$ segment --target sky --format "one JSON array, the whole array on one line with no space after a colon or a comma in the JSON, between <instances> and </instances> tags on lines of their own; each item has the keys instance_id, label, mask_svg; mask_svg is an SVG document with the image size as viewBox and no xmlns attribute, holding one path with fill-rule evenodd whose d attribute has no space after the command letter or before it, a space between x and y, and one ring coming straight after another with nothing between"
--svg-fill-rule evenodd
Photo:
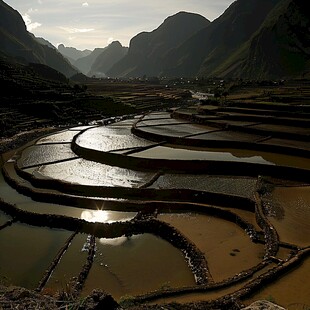
<instances>
[{"instance_id":1,"label":"sky","mask_svg":"<svg viewBox=\"0 0 310 310\"><path fill-rule=\"evenodd\" d=\"M182 11L197 13L212 21L222 14L234 0L3 0L9 5L21 14L27 26L28 31L33 33L36 37L42 37L50 42L56 47L61 43L67 46L74 47L81 50L86 49L92 50L97 47L104 47L113 41L119 40L123 46L129 46L130 39L142 31L151 31L155 29L168 17Z\"/></svg>"}]
</instances>

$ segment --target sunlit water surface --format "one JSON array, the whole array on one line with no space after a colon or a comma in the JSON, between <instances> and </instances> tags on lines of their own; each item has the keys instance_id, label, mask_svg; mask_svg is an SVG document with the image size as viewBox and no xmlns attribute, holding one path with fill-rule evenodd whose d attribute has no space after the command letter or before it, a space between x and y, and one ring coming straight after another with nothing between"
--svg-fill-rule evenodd
<instances>
[{"instance_id":1,"label":"sunlit water surface","mask_svg":"<svg viewBox=\"0 0 310 310\"><path fill-rule=\"evenodd\" d=\"M143 147L148 146L152 144L151 142L135 136L131 133L129 129L121 127L116 128L102 127L90 129L82 133L78 136L76 140L76 144L82 147L104 152L127 148L125 149L136 147Z\"/></svg>"},{"instance_id":2,"label":"sunlit water surface","mask_svg":"<svg viewBox=\"0 0 310 310\"><path fill-rule=\"evenodd\" d=\"M132 170L103 164L79 158L74 160L52 164L40 166L28 171L37 178L49 179L53 179L68 183L86 185L112 187L139 187L152 178L153 173L136 171Z\"/></svg>"}]
</instances>

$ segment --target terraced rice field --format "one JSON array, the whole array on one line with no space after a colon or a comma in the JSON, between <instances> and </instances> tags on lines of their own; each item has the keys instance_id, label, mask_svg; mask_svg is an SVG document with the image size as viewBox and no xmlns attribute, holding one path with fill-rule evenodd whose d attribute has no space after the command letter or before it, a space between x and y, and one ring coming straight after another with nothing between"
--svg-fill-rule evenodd
<instances>
[{"instance_id":1,"label":"terraced rice field","mask_svg":"<svg viewBox=\"0 0 310 310\"><path fill-rule=\"evenodd\" d=\"M292 130L291 119L298 116L290 114L290 120L280 126L277 121L266 124L256 118L251 124L239 115L226 114L223 110L205 116L201 122L200 115L180 109L172 111L152 112L106 125L95 125L71 128L43 137L9 155L2 155L2 174L0 180L0 241L1 245L0 264L0 281L53 294L69 286L75 296L85 296L97 287L109 292L117 301L129 300L138 304L178 302L184 303L199 302L209 307L249 302L258 298L267 298L271 294L277 303L289 309L296 303L310 305L310 281L305 275L309 274L310 232L310 154L309 127L306 122L301 122L297 130ZM297 283L302 283L303 290L299 290ZM238 124L229 122L238 118Z\"/></svg>"}]
</instances>

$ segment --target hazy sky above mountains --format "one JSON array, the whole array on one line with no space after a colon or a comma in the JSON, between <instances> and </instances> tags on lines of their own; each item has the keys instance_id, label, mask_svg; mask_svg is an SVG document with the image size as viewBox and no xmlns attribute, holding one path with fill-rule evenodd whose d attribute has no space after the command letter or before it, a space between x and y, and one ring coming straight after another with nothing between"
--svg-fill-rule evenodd
<instances>
[{"instance_id":1,"label":"hazy sky above mountains","mask_svg":"<svg viewBox=\"0 0 310 310\"><path fill-rule=\"evenodd\" d=\"M143 31L152 31L162 23L166 17L170 16L180 11L184 11L197 13L202 15L211 21L221 15L225 10L234 0L80 0L3 0L8 4L19 12L23 17L27 25L28 30L38 36L46 39L56 46L61 43L67 46L71 46L81 49L93 49L96 47L104 47L114 40L118 40L125 46L129 46L130 39L137 34Z\"/></svg>"}]
</instances>

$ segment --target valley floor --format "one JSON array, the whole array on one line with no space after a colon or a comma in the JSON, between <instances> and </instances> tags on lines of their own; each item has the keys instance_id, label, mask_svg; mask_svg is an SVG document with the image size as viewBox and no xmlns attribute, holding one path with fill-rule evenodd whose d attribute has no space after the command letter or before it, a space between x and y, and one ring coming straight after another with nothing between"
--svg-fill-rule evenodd
<instances>
[{"instance_id":1,"label":"valley floor","mask_svg":"<svg viewBox=\"0 0 310 310\"><path fill-rule=\"evenodd\" d=\"M309 202L310 106L308 102L308 83L298 87L291 84L283 89L279 86L269 86L262 89L252 85L240 85L229 95L212 100L195 101L187 98L187 92L178 98L171 97L174 91L167 90L168 101L158 105L164 94L157 91L152 95L149 85L146 92L136 85L105 88L100 96L113 98L113 102L140 112L126 117L114 117L87 124L95 115L80 122L74 117L61 128L49 122L39 127L37 121L26 123L27 131L9 131L0 143L1 163L3 170L0 234L2 240L11 240L11 233L20 235L18 246L22 251L37 230L48 237L55 251L44 258L49 266L44 277L40 274L44 268L35 264L31 270L35 286L40 278L36 291L51 294L62 294L55 299L20 288L0 286L0 309L26 308L43 309L92 309L96 307L118 308L116 300L126 309L238 309L258 298L267 298L268 288L272 288L272 298L290 310L293 302L308 303L308 296L293 286L283 292L287 284L303 283L303 287L309 287L310 283L302 278L308 269L309 243ZM138 272L122 269L125 257L131 257L130 249L138 250L144 262L139 268L146 266L141 274L148 278L148 283L137 282ZM169 251L171 257L165 257L165 263L172 265L165 272L159 266L156 274L151 274L157 258L148 265L144 255L155 249L152 256ZM65 259L76 260L75 276L69 291L59 289L65 275L60 270L73 268ZM168 274L169 280L177 274L173 269L179 259L176 251L180 251L189 264L181 263L177 270L184 272L182 279L176 278L172 284L163 281ZM86 233L88 254L79 258L75 252L84 242ZM98 291L89 296L92 289L99 286L113 293L113 298ZM21 283L25 282L13 269L7 274ZM15 252L4 241L3 248L13 258ZM41 138L14 154L10 153L36 138ZM110 278L110 283L97 282L98 275ZM37 257L29 252L28 262L31 266ZM107 210L97 210L90 202L103 205ZM4 264L10 265L12 260L1 258ZM140 105L150 96L149 106ZM45 247L45 242L38 240L37 246ZM295 265L304 272L291 271ZM115 254L111 249L111 242L115 242ZM126 210L126 219L118 212ZM135 265L136 257L132 256L131 266ZM99 103L91 100L92 108ZM63 252L55 252L62 245ZM57 254L51 263L52 253ZM65 230L55 231L56 226ZM101 85L93 85L98 91ZM72 247L66 250L73 239ZM129 242L131 246L120 246ZM104 264L99 258L103 254ZM10 193L16 190L16 197ZM63 256L62 265L58 261ZM43 233L42 225L47 227Z\"/></svg>"}]
</instances>

